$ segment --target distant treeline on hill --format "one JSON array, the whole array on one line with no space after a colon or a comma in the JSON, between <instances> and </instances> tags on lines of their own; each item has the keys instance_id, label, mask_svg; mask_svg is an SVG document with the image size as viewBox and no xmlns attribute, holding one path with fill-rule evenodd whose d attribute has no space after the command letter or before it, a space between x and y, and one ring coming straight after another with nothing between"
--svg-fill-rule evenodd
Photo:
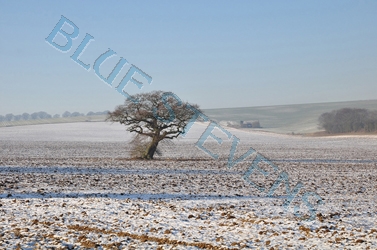
<instances>
[{"instance_id":1,"label":"distant treeline on hill","mask_svg":"<svg viewBox=\"0 0 377 250\"><path fill-rule=\"evenodd\" d=\"M324 113L319 117L319 123L321 127L325 129L329 133L337 133L360 132L373 132L377 131L377 111L375 110L373 111L365 109L349 108L342 108L344 109L335 110L330 112Z\"/></svg>"},{"instance_id":2,"label":"distant treeline on hill","mask_svg":"<svg viewBox=\"0 0 377 250\"><path fill-rule=\"evenodd\" d=\"M100 112L89 112L85 115L84 113L74 112L72 113L68 111L64 112L61 116L58 114L53 115L53 116L43 111L37 112L31 113L33 114L25 113L24 113L20 115L6 114L5 116L1 115L0 116L0 122L9 121L31 120L43 119L58 118L62 117L64 118L71 117L88 116L101 115L105 115L109 112L107 109L106 111Z\"/></svg>"}]
</instances>

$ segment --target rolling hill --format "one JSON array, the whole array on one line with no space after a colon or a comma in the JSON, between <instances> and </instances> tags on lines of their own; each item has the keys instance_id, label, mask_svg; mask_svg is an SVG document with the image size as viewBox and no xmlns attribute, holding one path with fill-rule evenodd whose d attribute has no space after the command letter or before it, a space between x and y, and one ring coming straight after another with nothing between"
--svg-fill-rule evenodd
<instances>
[{"instance_id":1,"label":"rolling hill","mask_svg":"<svg viewBox=\"0 0 377 250\"><path fill-rule=\"evenodd\" d=\"M367 100L363 101L333 102L324 103L304 104L283 105L273 106L248 107L234 108L210 109L205 109L202 111L212 119L223 124L229 122L233 122L239 124L240 121L259 120L262 127L260 130L278 133L293 133L297 134L302 133L312 133L322 130L318 128L318 118L320 114L334 110L347 107L350 108L364 108L373 110L377 110L377 100ZM36 120L18 121L4 122L0 122L0 127L29 125L38 124L58 123L89 122L104 121L106 116L105 115L88 117L89 116Z\"/></svg>"},{"instance_id":2,"label":"rolling hill","mask_svg":"<svg viewBox=\"0 0 377 250\"><path fill-rule=\"evenodd\" d=\"M242 119L244 121L253 120L259 120L262 127L260 130L262 130L279 133L312 133L322 130L318 128L318 118L322 113L343 108L364 108L373 110L377 110L377 100L368 100L364 101L333 102L325 103L303 104L272 106L251 107L216 109L207 109L203 112L217 122L231 121L239 123Z\"/></svg>"}]
</instances>

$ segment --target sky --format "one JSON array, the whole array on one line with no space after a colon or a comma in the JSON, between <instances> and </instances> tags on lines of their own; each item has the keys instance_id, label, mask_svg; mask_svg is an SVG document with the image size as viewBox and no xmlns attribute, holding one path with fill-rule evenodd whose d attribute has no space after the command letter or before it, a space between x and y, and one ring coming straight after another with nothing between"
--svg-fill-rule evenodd
<instances>
[{"instance_id":1,"label":"sky","mask_svg":"<svg viewBox=\"0 0 377 250\"><path fill-rule=\"evenodd\" d=\"M150 85L143 76L136 74L132 76L143 83L141 91L130 81L124 89L127 93L132 94L157 90L172 91L184 101L197 104L203 109L279 105L377 99L377 1L347 1L194 1L10 1L0 0L0 115L28 113L45 111L51 114L76 111L81 112L112 110L126 98L115 90L132 64L153 79ZM64 53L46 40L63 16L77 26L78 37L72 40L71 48ZM110 85L99 78L93 69L94 61L110 49L117 53L101 65L99 71L104 77L108 75L122 57L128 62ZM88 71L71 58L87 34L94 38L77 58L89 67ZM62 47L68 42L59 31L52 41ZM60 28L67 33L73 33L73 27L65 24Z\"/></svg>"}]
</instances>

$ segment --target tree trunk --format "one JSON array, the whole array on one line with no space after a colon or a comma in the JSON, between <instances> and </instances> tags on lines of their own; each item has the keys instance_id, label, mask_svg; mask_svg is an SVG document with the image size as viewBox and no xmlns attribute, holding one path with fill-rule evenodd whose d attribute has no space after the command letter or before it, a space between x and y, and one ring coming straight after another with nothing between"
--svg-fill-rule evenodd
<instances>
[{"instance_id":1,"label":"tree trunk","mask_svg":"<svg viewBox=\"0 0 377 250\"><path fill-rule=\"evenodd\" d=\"M153 138L153 139L149 145L148 146L144 156L145 159L153 159L153 157L156 151L159 141L158 139Z\"/></svg>"}]
</instances>

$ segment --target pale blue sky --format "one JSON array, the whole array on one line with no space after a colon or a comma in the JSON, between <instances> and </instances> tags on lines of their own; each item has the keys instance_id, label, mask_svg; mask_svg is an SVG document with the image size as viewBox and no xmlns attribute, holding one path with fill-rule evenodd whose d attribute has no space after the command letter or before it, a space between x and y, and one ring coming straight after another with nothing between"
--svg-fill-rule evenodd
<instances>
[{"instance_id":1,"label":"pale blue sky","mask_svg":"<svg viewBox=\"0 0 377 250\"><path fill-rule=\"evenodd\" d=\"M218 108L275 105L301 103L377 99L377 1L159 1L0 1L0 29L2 36L0 40L0 114L45 111L52 114L61 113L67 110L81 112L110 110L125 100L122 96L99 79L92 69L87 71L74 62L70 57L88 32L95 38L82 55L82 60L93 65L94 60L110 47L118 56L108 61L108 66L114 66L120 56L141 69L153 78L151 86L145 86L142 91L160 90L173 91L183 100L199 104L203 108ZM45 40L60 19L62 14L78 26L80 33L69 52L62 53L48 45ZM125 88L131 93L138 93L137 89L130 85ZM120 75L113 84L119 84ZM121 73L128 70L126 66Z\"/></svg>"}]
</instances>

